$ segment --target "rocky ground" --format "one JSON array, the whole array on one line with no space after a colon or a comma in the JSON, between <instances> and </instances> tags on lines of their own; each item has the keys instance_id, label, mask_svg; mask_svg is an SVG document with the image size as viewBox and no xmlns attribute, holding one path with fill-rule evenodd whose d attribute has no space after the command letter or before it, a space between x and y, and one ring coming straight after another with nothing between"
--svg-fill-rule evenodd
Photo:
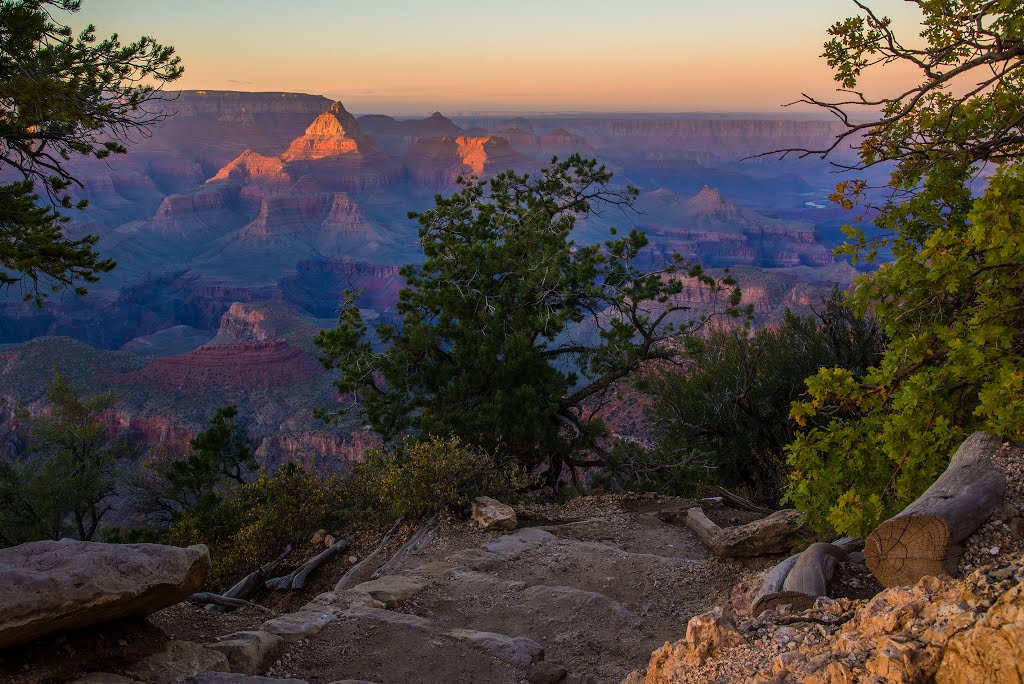
<instances>
[{"instance_id":1,"label":"rocky ground","mask_svg":"<svg viewBox=\"0 0 1024 684\"><path fill-rule=\"evenodd\" d=\"M1024 682L1024 448L1004 446L992 459L1007 475L1007 496L988 522L967 540L956 577L924 577L914 586L883 589L864 571L861 554L851 554L851 562L840 566L829 595L853 598L819 598L813 609L800 613L766 611L756 618L750 615L750 597L759 585L757 575L749 575L736 585L729 602L688 622L685 637L655 650L646 670L638 670L625 679L623 684L795 684L929 684L998 684Z\"/></svg>"},{"instance_id":2,"label":"rocky ground","mask_svg":"<svg viewBox=\"0 0 1024 684\"><path fill-rule=\"evenodd\" d=\"M682 522L692 502L673 498L608 495L575 499L561 505L538 505L518 508L518 530L482 532L467 520L441 519L429 544L406 556L391 575L347 591L332 593L334 583L375 545L380 533L356 540L353 548L322 568L306 591L269 594L256 599L276 610L273 616L251 608L214 616L186 603L166 609L141 622L75 634L0 653L0 681L21 684L74 681L88 673L105 672L155 684L183 682L201 670L235 671L316 683L359 680L384 684L412 682L616 682L646 662L652 650L677 636L688 618L722 602L737 579L772 562L715 560ZM724 526L748 521L753 515L702 501L709 515ZM389 558L412 528L400 532L381 558Z\"/></svg>"}]
</instances>

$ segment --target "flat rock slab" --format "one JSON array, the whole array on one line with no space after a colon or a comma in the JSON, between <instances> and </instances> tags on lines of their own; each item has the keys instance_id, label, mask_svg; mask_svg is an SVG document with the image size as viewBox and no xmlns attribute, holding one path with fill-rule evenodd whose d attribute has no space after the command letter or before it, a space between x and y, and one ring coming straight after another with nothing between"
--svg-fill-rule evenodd
<instances>
[{"instance_id":1,"label":"flat rock slab","mask_svg":"<svg viewBox=\"0 0 1024 684\"><path fill-rule=\"evenodd\" d=\"M454 629L447 632L448 636L461 640L469 642L478 648L498 659L522 669L528 668L535 662L543 660L544 654L543 647L532 640L524 637L512 637L500 634L474 630Z\"/></svg>"},{"instance_id":2,"label":"flat rock slab","mask_svg":"<svg viewBox=\"0 0 1024 684\"><path fill-rule=\"evenodd\" d=\"M389 609L399 607L424 589L424 583L409 577L398 575L388 575L375 580L362 583L354 587L354 591L365 594L382 603Z\"/></svg>"},{"instance_id":3,"label":"flat rock slab","mask_svg":"<svg viewBox=\"0 0 1024 684\"><path fill-rule=\"evenodd\" d=\"M294 642L315 635L336 618L337 613L330 611L304 611L293 613L289 613L263 623L261 630L279 636L287 642Z\"/></svg>"},{"instance_id":4,"label":"flat rock slab","mask_svg":"<svg viewBox=\"0 0 1024 684\"><path fill-rule=\"evenodd\" d=\"M124 676L111 673L90 673L80 678L73 681L72 684L141 684L134 680Z\"/></svg>"},{"instance_id":5,"label":"flat rock slab","mask_svg":"<svg viewBox=\"0 0 1024 684\"><path fill-rule=\"evenodd\" d=\"M206 546L183 548L153 544L106 544L66 540L34 542L0 550L0 649L23 644L48 634L91 626L118 619L149 614L182 601L201 587L210 569L210 558Z\"/></svg>"},{"instance_id":6,"label":"flat rock slab","mask_svg":"<svg viewBox=\"0 0 1024 684\"><path fill-rule=\"evenodd\" d=\"M162 651L138 661L127 672L132 678L151 684L182 684L202 672L215 671L226 672L230 669L227 657L222 653L208 649L196 643L185 641L170 641Z\"/></svg>"},{"instance_id":7,"label":"flat rock slab","mask_svg":"<svg viewBox=\"0 0 1024 684\"><path fill-rule=\"evenodd\" d=\"M525 528L508 535L504 535L492 541L481 544L484 550L501 555L514 555L528 551L550 542L555 541L557 537L548 532L535 528Z\"/></svg>"},{"instance_id":8,"label":"flat rock slab","mask_svg":"<svg viewBox=\"0 0 1024 684\"><path fill-rule=\"evenodd\" d=\"M243 631L227 635L217 641L206 644L206 648L223 653L227 658L231 670L249 675L253 675L263 671L271 664L284 649L285 641L279 636L263 631Z\"/></svg>"},{"instance_id":9,"label":"flat rock slab","mask_svg":"<svg viewBox=\"0 0 1024 684\"><path fill-rule=\"evenodd\" d=\"M344 614L346 618L354 620L363 620L391 625L401 626L424 631L433 631L435 625L429 619L416 615L380 609L360 607L353 607Z\"/></svg>"},{"instance_id":10,"label":"flat rock slab","mask_svg":"<svg viewBox=\"0 0 1024 684\"><path fill-rule=\"evenodd\" d=\"M619 602L600 593L582 590L573 587L537 585L526 589L523 593L525 597L535 600L554 609L559 608L565 610L602 612L611 613L624 618L632 617L632 613Z\"/></svg>"},{"instance_id":11,"label":"flat rock slab","mask_svg":"<svg viewBox=\"0 0 1024 684\"><path fill-rule=\"evenodd\" d=\"M250 676L237 673L211 672L205 672L197 675L186 684L308 684L304 680L288 678L285 679L255 676Z\"/></svg>"}]
</instances>

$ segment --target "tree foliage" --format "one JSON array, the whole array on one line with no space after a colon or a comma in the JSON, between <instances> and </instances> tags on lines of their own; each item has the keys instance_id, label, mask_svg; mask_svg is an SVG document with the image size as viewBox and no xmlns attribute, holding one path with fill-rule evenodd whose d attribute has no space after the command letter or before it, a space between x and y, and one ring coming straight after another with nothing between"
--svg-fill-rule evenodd
<instances>
[{"instance_id":1,"label":"tree foliage","mask_svg":"<svg viewBox=\"0 0 1024 684\"><path fill-rule=\"evenodd\" d=\"M555 484L563 463L580 464L582 454L593 453L602 430L599 421L584 419L583 404L598 400L647 361L669 355L663 343L672 336L699 328L714 314L736 311L740 294L732 279L714 280L696 266L687 273L709 290L715 303L698 318L674 297L681 292L680 263L658 271L643 271L634 262L648 242L637 230L597 245L578 246L571 237L578 220L611 208L630 208L637 190L617 191L610 186L612 174L594 161L575 156L559 163L556 159L538 175L503 173L490 180L464 179L461 190L449 197L437 196L435 208L410 217L417 219L424 263L401 269L407 283L398 300L399 324L378 324L374 346L351 293L345 298L338 326L317 336L325 365L340 370L339 391L358 395L371 426L388 440L411 429L428 436L457 436L470 448L532 466L548 461L550 482Z\"/></svg>"},{"instance_id":2,"label":"tree foliage","mask_svg":"<svg viewBox=\"0 0 1024 684\"><path fill-rule=\"evenodd\" d=\"M133 133L144 130L166 116L143 106L157 96L159 85L177 79L183 71L173 49L159 44L147 36L123 45L116 35L100 41L91 25L77 35L55 17L55 11L79 12L82 0L3 0L0 4L0 170L20 176L21 180L0 187L0 283L9 287L21 283L26 298L41 304L48 293L71 289L83 295L83 284L93 283L115 265L95 252L96 236L70 238L62 232L66 218L59 210L85 206L84 201L74 203L68 189L81 185L67 165L76 155L103 159L126 150L125 144ZM50 206L39 207L41 194Z\"/></svg>"},{"instance_id":3,"label":"tree foliage","mask_svg":"<svg viewBox=\"0 0 1024 684\"><path fill-rule=\"evenodd\" d=\"M655 436L654 459L667 472L670 463L689 467L691 479L742 489L754 498L773 506L779 502L785 480L784 447L793 439L796 425L789 419L789 405L806 393L805 379L823 367L839 366L859 378L878 361L884 342L874 321L857 316L847 307L844 294L835 288L816 316L799 316L787 310L778 326L764 326L752 332L747 325L717 330L704 339L691 339L684 352L685 372L660 372L652 382L655 398L650 412ZM655 486L659 479L656 471L647 475Z\"/></svg>"},{"instance_id":4,"label":"tree foliage","mask_svg":"<svg viewBox=\"0 0 1024 684\"><path fill-rule=\"evenodd\" d=\"M872 258L883 243L891 249L894 260L860 279L853 301L862 310L871 309L891 341L882 361L862 378L840 368L824 369L808 381L809 398L794 405L792 415L800 423L818 422L819 426L798 435L788 450L793 471L788 496L817 525L830 524L840 531L861 535L919 495L945 467L952 452L967 434L980 428L1011 439L1024 438L1024 320L1021 305L1021 230L1024 225L1024 183L1021 176L1024 34L1024 9L1017 3L946 0L918 3L923 11L925 49L906 50L891 33L888 21L870 14L835 25L826 52L841 84L853 88L866 68L906 60L920 67L924 81L914 93L887 99L886 116L869 127L860 149L862 165L894 161L890 200L879 209L875 222L884 232L882 238L868 241L862 231L852 231L846 252ZM846 182L837 187L836 199L851 208L863 200L864 183ZM999 165L980 196L972 190L976 176ZM978 82L963 91L968 78Z\"/></svg>"},{"instance_id":5,"label":"tree foliage","mask_svg":"<svg viewBox=\"0 0 1024 684\"><path fill-rule=\"evenodd\" d=\"M245 484L248 475L258 468L245 427L237 422L238 411L236 405L228 405L217 409L208 426L190 441L188 454L182 457L166 449L157 450L141 465L129 484L136 510L146 519L158 524L167 525L177 519L183 512L193 508L208 508L215 505L225 486Z\"/></svg>"},{"instance_id":6,"label":"tree foliage","mask_svg":"<svg viewBox=\"0 0 1024 684\"><path fill-rule=\"evenodd\" d=\"M109 392L81 399L63 377L56 372L47 389L48 411L34 417L23 409L18 412L27 444L27 451L15 463L0 463L0 544L9 545L42 539L58 539L69 536L88 541L95 536L103 519L112 508L115 469L118 460L132 455L133 449L125 440L113 436L107 414L118 398Z\"/></svg>"},{"instance_id":7,"label":"tree foliage","mask_svg":"<svg viewBox=\"0 0 1024 684\"><path fill-rule=\"evenodd\" d=\"M212 589L223 590L267 561L280 555L287 545L303 543L319 528L334 529L344 514L343 481L339 476L324 476L288 462L271 475L261 472L256 479L225 491L208 505L189 508L179 515L168 530L168 541L177 545L206 544L210 549L213 568L207 581Z\"/></svg>"}]
</instances>

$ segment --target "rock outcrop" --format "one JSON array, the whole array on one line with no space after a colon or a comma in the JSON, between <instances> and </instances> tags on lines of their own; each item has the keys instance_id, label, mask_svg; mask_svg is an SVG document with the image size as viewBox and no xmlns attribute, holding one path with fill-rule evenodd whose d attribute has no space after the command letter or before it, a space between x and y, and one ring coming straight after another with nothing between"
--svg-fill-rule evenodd
<instances>
[{"instance_id":1,"label":"rock outcrop","mask_svg":"<svg viewBox=\"0 0 1024 684\"><path fill-rule=\"evenodd\" d=\"M341 102L334 102L327 111L319 115L306 130L304 135L294 140L286 151L280 156L286 162L301 160L312 160L350 154L378 154L382 151L371 138L363 133L357 121L344 107Z\"/></svg>"},{"instance_id":2,"label":"rock outcrop","mask_svg":"<svg viewBox=\"0 0 1024 684\"><path fill-rule=\"evenodd\" d=\"M151 544L115 545L65 540L34 542L0 550L0 648L10 648L48 634L95 625L117 619L148 614L179 602L201 587L210 568L210 556L205 546L181 548Z\"/></svg>"},{"instance_id":3,"label":"rock outcrop","mask_svg":"<svg viewBox=\"0 0 1024 684\"><path fill-rule=\"evenodd\" d=\"M737 625L715 611L690 619L685 639L655 651L645 674L626 681L648 684L681 684L730 681L824 684L847 682L969 684L1024 682L1024 557L980 569L963 580L926 577L913 586L888 589L869 599L860 600L819 598L813 609L797 614L766 612L755 619L740 620Z\"/></svg>"},{"instance_id":4,"label":"rock outcrop","mask_svg":"<svg viewBox=\"0 0 1024 684\"><path fill-rule=\"evenodd\" d=\"M251 387L270 387L311 381L321 374L321 368L312 356L282 340L233 345L207 345L185 355L164 357L156 360L144 368L119 379L126 384L146 383L191 391L216 391L228 388Z\"/></svg>"},{"instance_id":5,"label":"rock outcrop","mask_svg":"<svg viewBox=\"0 0 1024 684\"><path fill-rule=\"evenodd\" d=\"M419 139L407 153L405 160L410 173L416 182L430 186L446 186L454 184L459 176L487 176L508 169L521 170L535 165L530 159L516 150L505 138L498 136L442 136Z\"/></svg>"}]
</instances>

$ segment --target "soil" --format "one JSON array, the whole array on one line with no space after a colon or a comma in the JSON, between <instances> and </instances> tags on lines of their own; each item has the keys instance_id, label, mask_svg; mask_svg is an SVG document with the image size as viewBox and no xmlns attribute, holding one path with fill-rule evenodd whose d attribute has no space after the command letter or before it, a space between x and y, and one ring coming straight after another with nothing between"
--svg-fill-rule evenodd
<instances>
[{"instance_id":1,"label":"soil","mask_svg":"<svg viewBox=\"0 0 1024 684\"><path fill-rule=\"evenodd\" d=\"M519 506L517 532L481 532L470 523L450 516L440 518L429 544L405 557L394 573L421 581L425 588L397 610L359 610L343 614L316 635L292 644L265 675L322 684L348 679L391 684L527 681L528 667L512 665L481 649L457 630L473 630L529 639L544 647L544 659L567 669L566 684L618 683L633 669L644 667L653 649L683 636L688 618L726 602L735 580L773 565L779 559L717 560L685 526L685 509L700 504L710 518L722 526L746 523L760 515L711 501L635 495L607 495L574 499L561 504ZM151 615L148 620L65 636L16 653L0 652L0 682L31 684L70 681L88 672L124 673L134 661L159 649L169 639L204 643L233 632L258 629L268 614L251 608L211 616L198 606L181 604ZM349 534L350 546L320 568L302 592L266 592L251 599L280 613L294 611L318 594L331 591L339 578L377 547L387 528ZM840 588L845 593L871 590L857 570L840 570ZM391 557L416 528L410 523L395 534L373 567ZM282 575L322 548L298 549L280 571ZM358 581L369 579L372 566L362 571ZM54 653L62 653L62 663L54 664Z\"/></svg>"}]
</instances>

